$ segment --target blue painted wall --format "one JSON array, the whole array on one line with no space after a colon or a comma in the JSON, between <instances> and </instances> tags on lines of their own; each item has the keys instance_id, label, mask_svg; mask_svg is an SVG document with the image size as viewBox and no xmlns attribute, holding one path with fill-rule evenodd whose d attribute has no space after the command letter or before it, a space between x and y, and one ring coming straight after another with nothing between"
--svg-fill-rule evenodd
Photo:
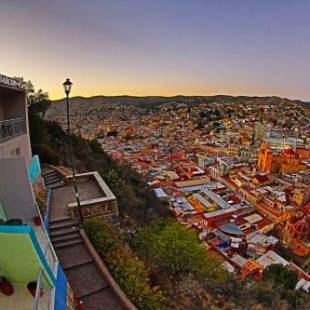
<instances>
[{"instance_id":1,"label":"blue painted wall","mask_svg":"<svg viewBox=\"0 0 310 310\"><path fill-rule=\"evenodd\" d=\"M68 283L65 275L61 266L60 264L58 267L56 283L55 303L55 310L66 310L67 308L67 295Z\"/></svg>"}]
</instances>

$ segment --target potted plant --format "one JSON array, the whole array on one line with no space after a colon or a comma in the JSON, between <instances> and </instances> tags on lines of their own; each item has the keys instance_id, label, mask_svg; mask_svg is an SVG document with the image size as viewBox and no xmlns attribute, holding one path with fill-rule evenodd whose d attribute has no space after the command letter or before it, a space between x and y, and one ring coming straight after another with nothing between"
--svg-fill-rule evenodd
<instances>
[{"instance_id":1,"label":"potted plant","mask_svg":"<svg viewBox=\"0 0 310 310\"><path fill-rule=\"evenodd\" d=\"M13 294L14 292L14 288L12 284L4 277L0 276L0 289L2 293L9 296Z\"/></svg>"},{"instance_id":2,"label":"potted plant","mask_svg":"<svg viewBox=\"0 0 310 310\"><path fill-rule=\"evenodd\" d=\"M33 297L35 297L37 286L37 282L33 281L31 282L29 282L27 286L28 291L30 292ZM41 288L40 295L41 296L43 295L43 291Z\"/></svg>"},{"instance_id":3,"label":"potted plant","mask_svg":"<svg viewBox=\"0 0 310 310\"><path fill-rule=\"evenodd\" d=\"M82 302L81 298L77 297L75 298L75 302L77 310L86 310L83 304L83 300Z\"/></svg>"},{"instance_id":4,"label":"potted plant","mask_svg":"<svg viewBox=\"0 0 310 310\"><path fill-rule=\"evenodd\" d=\"M40 216L36 216L34 217L33 218L34 223L36 226L40 226L42 222Z\"/></svg>"}]
</instances>

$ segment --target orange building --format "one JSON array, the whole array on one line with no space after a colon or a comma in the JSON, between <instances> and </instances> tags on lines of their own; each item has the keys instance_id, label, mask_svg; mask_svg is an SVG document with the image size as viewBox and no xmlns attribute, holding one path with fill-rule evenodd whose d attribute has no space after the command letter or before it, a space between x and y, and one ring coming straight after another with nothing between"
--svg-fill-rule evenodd
<instances>
[{"instance_id":1,"label":"orange building","mask_svg":"<svg viewBox=\"0 0 310 310\"><path fill-rule=\"evenodd\" d=\"M297 219L293 217L288 221L286 225L283 233L282 242L288 246L296 255L303 257L309 256L310 252L310 245L309 241L310 233L310 217L305 215Z\"/></svg>"},{"instance_id":2,"label":"orange building","mask_svg":"<svg viewBox=\"0 0 310 310\"><path fill-rule=\"evenodd\" d=\"M299 208L300 207L301 207L309 201L310 197L310 189L300 188L294 190L293 198L293 202L297 204Z\"/></svg>"},{"instance_id":3,"label":"orange building","mask_svg":"<svg viewBox=\"0 0 310 310\"><path fill-rule=\"evenodd\" d=\"M307 159L303 157L307 155L306 149L297 148L295 152L292 148L286 148L283 152L279 154L275 154L267 143L262 143L259 151L258 162L258 170L264 171L272 173L282 172L283 173L296 173L300 172L306 168L306 165L302 163L302 159Z\"/></svg>"},{"instance_id":4,"label":"orange building","mask_svg":"<svg viewBox=\"0 0 310 310\"><path fill-rule=\"evenodd\" d=\"M296 152L300 159L304 159L306 160L310 158L310 150L308 149L303 148L301 147L297 147Z\"/></svg>"},{"instance_id":5,"label":"orange building","mask_svg":"<svg viewBox=\"0 0 310 310\"><path fill-rule=\"evenodd\" d=\"M263 278L262 277L264 267L256 261L252 259L249 259L246 264L245 264L241 270L241 279L243 280L250 276L255 280L259 280Z\"/></svg>"}]
</instances>

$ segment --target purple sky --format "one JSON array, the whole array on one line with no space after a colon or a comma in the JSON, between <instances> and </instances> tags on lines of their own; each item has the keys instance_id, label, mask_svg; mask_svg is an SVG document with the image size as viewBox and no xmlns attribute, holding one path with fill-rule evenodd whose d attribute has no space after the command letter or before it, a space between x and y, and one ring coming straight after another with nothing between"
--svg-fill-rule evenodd
<instances>
[{"instance_id":1,"label":"purple sky","mask_svg":"<svg viewBox=\"0 0 310 310\"><path fill-rule=\"evenodd\" d=\"M202 95L222 94L259 95L273 95L310 100L310 0L226 0L108 0L0 0L1 51L0 72L12 76L22 76L33 81L36 86L50 92L52 98L63 97L61 84L67 76L74 81L73 95L167 95L185 94Z\"/></svg>"}]
</instances>

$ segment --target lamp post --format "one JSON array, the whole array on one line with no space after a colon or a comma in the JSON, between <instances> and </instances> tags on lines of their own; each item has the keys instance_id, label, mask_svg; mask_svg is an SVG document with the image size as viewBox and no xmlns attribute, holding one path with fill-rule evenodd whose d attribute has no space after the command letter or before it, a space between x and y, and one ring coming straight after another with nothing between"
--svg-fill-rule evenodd
<instances>
[{"instance_id":1,"label":"lamp post","mask_svg":"<svg viewBox=\"0 0 310 310\"><path fill-rule=\"evenodd\" d=\"M71 137L70 120L70 114L69 99L69 95L71 91L72 86L72 82L67 78L63 85L66 96L67 119L67 133L69 149L69 154L72 172L73 179L73 183L76 201L77 203L78 212L80 220L80 224L83 224L84 219L81 210L80 199L77 184L75 172L74 161L74 157L72 143Z\"/></svg>"}]
</instances>

